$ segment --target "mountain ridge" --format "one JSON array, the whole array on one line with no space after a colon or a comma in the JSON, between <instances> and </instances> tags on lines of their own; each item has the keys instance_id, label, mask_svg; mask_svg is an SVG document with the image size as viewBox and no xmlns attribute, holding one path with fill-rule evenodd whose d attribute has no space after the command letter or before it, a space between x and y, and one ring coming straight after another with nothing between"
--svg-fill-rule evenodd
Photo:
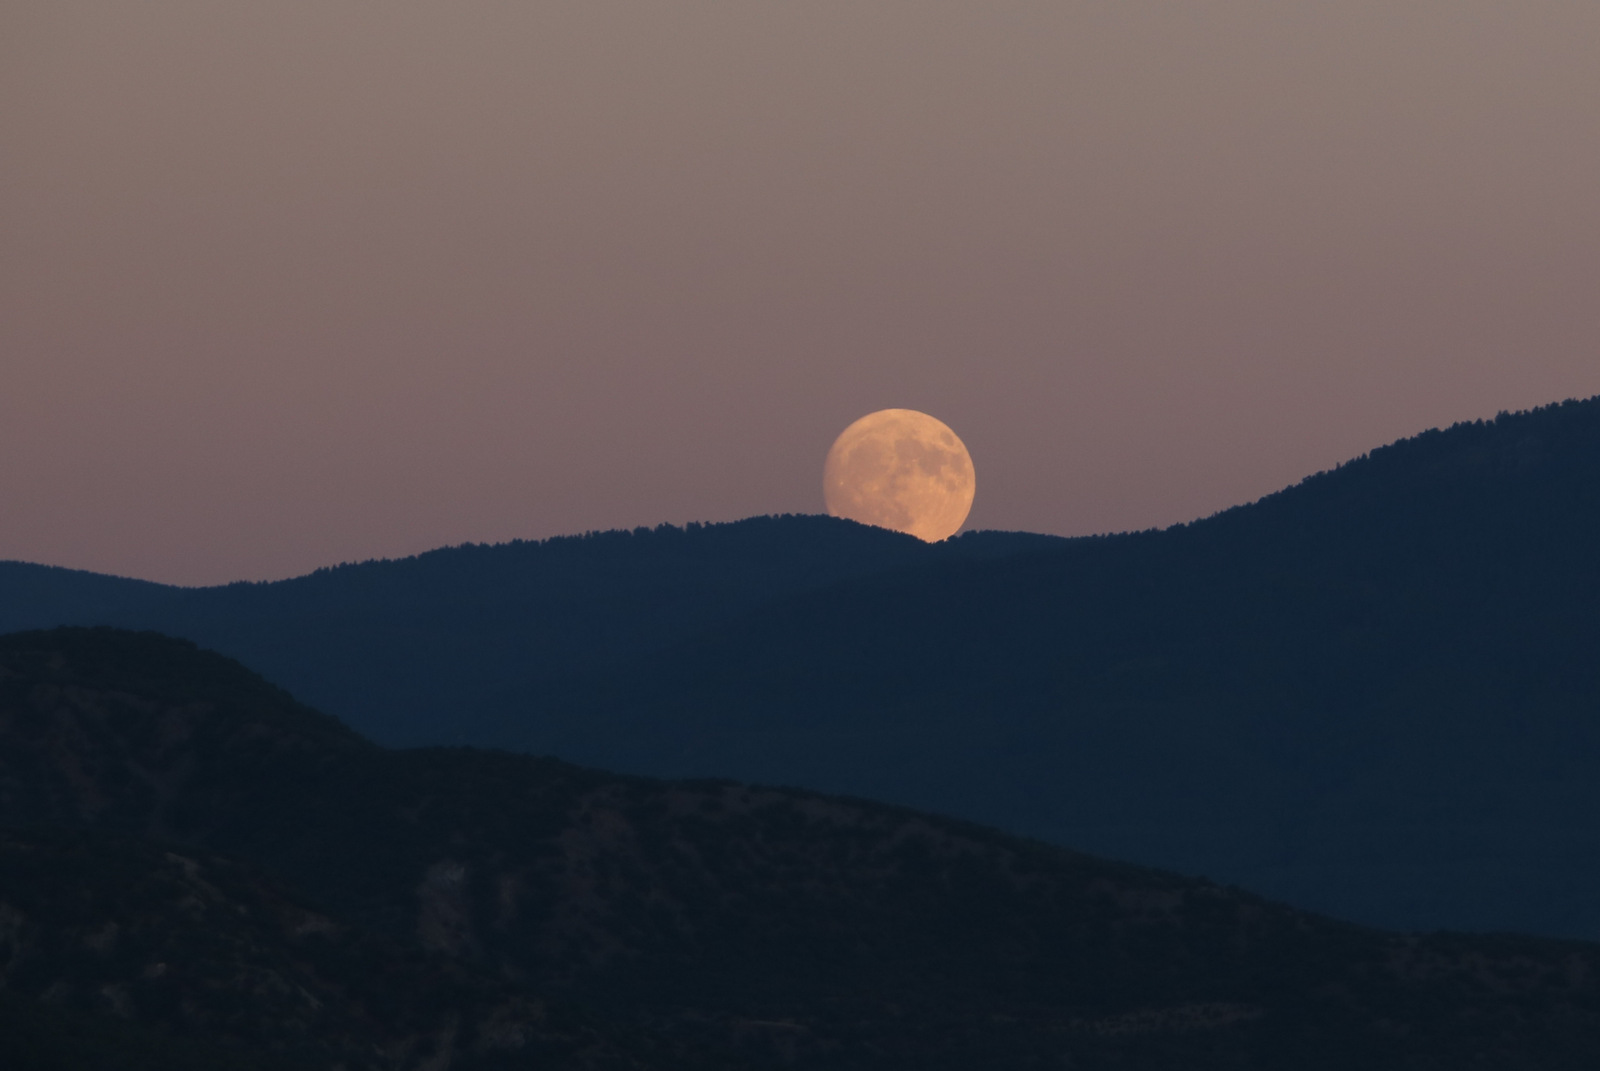
<instances>
[{"instance_id":1,"label":"mountain ridge","mask_svg":"<svg viewBox=\"0 0 1600 1071\"><path fill-rule=\"evenodd\" d=\"M609 665L772 599L932 558L944 560L1019 553L1058 539L1026 533L973 532L934 547L907 535L827 517L789 515L679 528L670 525L493 545L464 544L407 558L328 567L291 580L184 588L13 562L0 562L0 632L64 625L111 625L183 636L244 660L378 740L393 744L465 742L436 733L438 715L451 704L481 705L489 696L465 696L475 676L512 673L518 681Z\"/></svg>"},{"instance_id":2,"label":"mountain ridge","mask_svg":"<svg viewBox=\"0 0 1600 1071\"><path fill-rule=\"evenodd\" d=\"M1002 1069L1047 1066L1144 1071L1275 1068L1587 1068L1600 1050L1600 947L1532 938L1392 935L1307 914L1224 886L1110 861L883 804L725 782L667 782L588 771L552 760L467 749L386 750L364 741L236 664L182 641L103 628L0 636L0 910L11 936L0 969L11 997L192 1044L261 1049L263 1058L403 1071L522 1067L541 1050L562 1066L620 1068Z\"/></svg>"},{"instance_id":3,"label":"mountain ridge","mask_svg":"<svg viewBox=\"0 0 1600 1071\"><path fill-rule=\"evenodd\" d=\"M1589 399L1432 431L1386 446L1250 504L1165 530L1055 541L987 534L936 546L826 518L794 517L576 539L527 550L524 579L502 575L515 549L439 551L422 564L346 568L277 586L214 589L188 618L109 622L170 629L235 655L383 743L467 743L543 753L639 774L727 777L806 786L957 815L1097 853L1214 877L1348 918L1403 928L1520 929L1556 935L1600 937L1600 843L1600 718L1600 674L1590 653L1600 644L1600 400ZM60 616L45 584L27 603L10 596L0 569L0 623Z\"/></svg>"},{"instance_id":4,"label":"mountain ridge","mask_svg":"<svg viewBox=\"0 0 1600 1071\"><path fill-rule=\"evenodd\" d=\"M607 767L679 776L713 771L881 798L962 815L1097 852L1220 877L1303 904L1385 925L1529 929L1600 935L1600 875L1582 861L1600 856L1600 807L1590 773L1600 761L1600 680L1589 652L1600 642L1600 575L1590 548L1600 539L1600 404L1589 400L1434 432L1390 446L1250 505L1169 530L1072 542L1047 553L864 578L834 591L803 593L614 673L558 684L504 717L496 743L558 753Z\"/></svg>"}]
</instances>

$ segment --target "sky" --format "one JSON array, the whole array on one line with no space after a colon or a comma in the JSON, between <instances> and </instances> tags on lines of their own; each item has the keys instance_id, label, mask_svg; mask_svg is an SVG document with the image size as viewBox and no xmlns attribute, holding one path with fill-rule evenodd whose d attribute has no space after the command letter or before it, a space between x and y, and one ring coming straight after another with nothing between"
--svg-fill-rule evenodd
<instances>
[{"instance_id":1,"label":"sky","mask_svg":"<svg viewBox=\"0 0 1600 1071\"><path fill-rule=\"evenodd\" d=\"M1600 392L1600 4L1592 0L1039 0L744 0L99 2L0 4L0 556L188 584L271 578L444 545L784 512L822 512L822 459L843 427L876 408L920 408L952 426L974 455L978 493L968 526L1081 534L1171 525L1250 500L1381 444L1431 427Z\"/></svg>"}]
</instances>

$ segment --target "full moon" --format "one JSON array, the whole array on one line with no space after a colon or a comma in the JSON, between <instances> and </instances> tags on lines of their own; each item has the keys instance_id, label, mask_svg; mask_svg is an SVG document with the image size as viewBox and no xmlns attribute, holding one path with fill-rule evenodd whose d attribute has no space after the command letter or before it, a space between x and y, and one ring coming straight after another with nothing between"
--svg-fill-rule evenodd
<instances>
[{"instance_id":1,"label":"full moon","mask_svg":"<svg viewBox=\"0 0 1600 1071\"><path fill-rule=\"evenodd\" d=\"M824 498L830 515L908 533L931 543L956 534L968 516L975 494L975 469L965 445L947 425L928 414L906 409L885 409L866 415L845 428L829 450L824 467Z\"/></svg>"}]
</instances>

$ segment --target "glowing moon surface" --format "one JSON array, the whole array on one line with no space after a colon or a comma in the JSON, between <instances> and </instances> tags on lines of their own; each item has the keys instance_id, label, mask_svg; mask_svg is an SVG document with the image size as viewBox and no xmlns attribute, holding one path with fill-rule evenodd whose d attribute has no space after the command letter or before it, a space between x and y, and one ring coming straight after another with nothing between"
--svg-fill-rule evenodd
<instances>
[{"instance_id":1,"label":"glowing moon surface","mask_svg":"<svg viewBox=\"0 0 1600 1071\"><path fill-rule=\"evenodd\" d=\"M965 445L945 423L914 409L884 409L858 419L841 433L827 454L824 471L824 498L830 515L908 533L931 543L955 534L968 516L975 494L975 469Z\"/></svg>"}]
</instances>

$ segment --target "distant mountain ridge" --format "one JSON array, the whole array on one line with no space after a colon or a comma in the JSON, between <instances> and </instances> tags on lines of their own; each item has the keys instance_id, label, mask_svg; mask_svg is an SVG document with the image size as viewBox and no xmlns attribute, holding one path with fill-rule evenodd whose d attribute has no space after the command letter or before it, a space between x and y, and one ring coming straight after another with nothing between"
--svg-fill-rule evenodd
<instances>
[{"instance_id":1,"label":"distant mountain ridge","mask_svg":"<svg viewBox=\"0 0 1600 1071\"><path fill-rule=\"evenodd\" d=\"M1588 399L1430 432L1390 445L1255 503L1169 530L1070 540L982 533L937 546L824 518L772 518L693 530L666 529L517 548L460 548L406 562L344 568L285 583L177 593L17 565L0 567L0 627L68 622L160 627L235 655L377 739L390 743L467 743L528 751L646 775L731 777L859 795L964 817L1089 851L1212 877L1349 918L1404 928L1510 929L1600 938L1600 501L1600 401Z\"/></svg>"},{"instance_id":2,"label":"distant mountain ridge","mask_svg":"<svg viewBox=\"0 0 1600 1071\"><path fill-rule=\"evenodd\" d=\"M728 523L603 532L540 541L444 548L406 559L342 565L285 581L185 588L18 562L0 562L0 633L65 625L110 625L182 636L239 658L376 739L392 744L474 741L471 724L454 732L456 712L500 702L505 691L576 670L601 668L670 644L718 621L731 620L766 602L859 577L925 562L1001 556L1060 544L1061 538L1024 533L974 532L935 546L909 536L827 517L783 515Z\"/></svg>"},{"instance_id":3,"label":"distant mountain ridge","mask_svg":"<svg viewBox=\"0 0 1600 1071\"><path fill-rule=\"evenodd\" d=\"M610 775L543 759L465 749L382 750L227 659L151 633L71 629L0 637L0 1064L15 1069L345 1068L349 1071L504 1071L538 1065L594 1071L755 1071L780 1067L834 1071L1014 1071L1051 1065L1091 1071L1261 1071L1363 1068L1372 1071L1587 1071L1600 1057L1600 945L1519 937L1400 936L1335 922L1209 883L1107 861L880 804L722 782L667 782Z\"/></svg>"}]
</instances>

